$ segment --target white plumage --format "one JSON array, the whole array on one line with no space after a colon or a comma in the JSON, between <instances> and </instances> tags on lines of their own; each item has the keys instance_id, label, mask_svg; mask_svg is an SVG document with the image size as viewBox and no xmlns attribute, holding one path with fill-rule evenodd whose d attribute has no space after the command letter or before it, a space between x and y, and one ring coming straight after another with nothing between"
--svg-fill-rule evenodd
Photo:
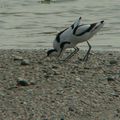
<instances>
[{"instance_id":1,"label":"white plumage","mask_svg":"<svg viewBox=\"0 0 120 120\"><path fill-rule=\"evenodd\" d=\"M53 42L53 48L55 49L52 49L47 52L47 56L50 56L55 55L59 57L64 50L68 48L73 48L76 50L69 55L69 56L64 59L64 60L68 60L69 59L75 54L79 51L79 49L76 45L79 43L84 42L86 41L88 44L89 48L86 55L85 54L84 60L87 60L91 49L91 45L89 44L88 40L92 37L103 27L104 23L104 21L102 21L90 24L80 24L81 17L75 21L71 26L62 31L58 33L54 41Z\"/></svg>"}]
</instances>

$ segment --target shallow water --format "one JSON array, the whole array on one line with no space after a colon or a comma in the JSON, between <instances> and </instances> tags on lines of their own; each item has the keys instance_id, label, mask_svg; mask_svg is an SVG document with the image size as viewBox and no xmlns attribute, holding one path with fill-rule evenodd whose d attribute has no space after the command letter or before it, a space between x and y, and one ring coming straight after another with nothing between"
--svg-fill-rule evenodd
<instances>
[{"instance_id":1,"label":"shallow water","mask_svg":"<svg viewBox=\"0 0 120 120\"><path fill-rule=\"evenodd\" d=\"M0 0L0 48L5 49L11 49L13 48L18 49L22 48L31 49L35 48L36 49L46 48L48 49L52 47L52 43L54 39L57 32L72 24L73 21L80 16L82 16L82 23L90 23L102 20L105 20L105 25L103 29L95 36L90 40L91 46L92 44L93 49L100 50L120 50L120 1L118 0L64 0L58 0L50 2L42 2L39 0ZM79 44L82 49L86 48L86 43Z\"/></svg>"}]
</instances>

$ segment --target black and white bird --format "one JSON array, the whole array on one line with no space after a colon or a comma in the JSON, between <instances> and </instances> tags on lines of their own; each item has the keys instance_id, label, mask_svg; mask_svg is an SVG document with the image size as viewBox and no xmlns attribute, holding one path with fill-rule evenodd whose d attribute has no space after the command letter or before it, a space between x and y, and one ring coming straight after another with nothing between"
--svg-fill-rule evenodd
<instances>
[{"instance_id":1,"label":"black and white bird","mask_svg":"<svg viewBox=\"0 0 120 120\"><path fill-rule=\"evenodd\" d=\"M69 59L80 50L79 49L77 46L78 43L81 43L86 41L89 47L89 48L86 54L83 59L84 61L88 60L89 52L90 54L91 47L90 43L87 41L91 38L103 27L104 23L104 21L102 21L90 24L83 24L79 23L81 22L81 17L75 21L71 26L62 31L57 34L55 39L53 43L53 49L47 51L47 56L55 56L60 57L64 50L68 48L74 48L75 50L68 56L63 60L65 61Z\"/></svg>"}]
</instances>

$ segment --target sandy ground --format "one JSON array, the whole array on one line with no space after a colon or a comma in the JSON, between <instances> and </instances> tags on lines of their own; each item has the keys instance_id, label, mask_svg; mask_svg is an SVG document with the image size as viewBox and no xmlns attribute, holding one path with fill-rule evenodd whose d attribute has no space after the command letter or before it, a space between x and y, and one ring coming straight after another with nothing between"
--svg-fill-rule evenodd
<instances>
[{"instance_id":1,"label":"sandy ground","mask_svg":"<svg viewBox=\"0 0 120 120\"><path fill-rule=\"evenodd\" d=\"M78 61L77 56L73 57L73 59L68 62L64 63L56 60L56 58L52 58L42 59L46 54L46 50L0 50L0 120L120 120L120 52L103 52L93 51L88 61L84 62ZM86 51L80 51L80 57L82 58ZM19 82L22 81L27 83L23 87ZM65 53L69 55L69 52Z\"/></svg>"}]
</instances>

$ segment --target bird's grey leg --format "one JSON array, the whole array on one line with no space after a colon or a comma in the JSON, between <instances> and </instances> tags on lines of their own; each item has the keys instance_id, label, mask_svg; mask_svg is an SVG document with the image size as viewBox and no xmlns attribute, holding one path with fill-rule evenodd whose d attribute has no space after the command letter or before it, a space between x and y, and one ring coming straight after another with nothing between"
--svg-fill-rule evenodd
<instances>
[{"instance_id":1,"label":"bird's grey leg","mask_svg":"<svg viewBox=\"0 0 120 120\"><path fill-rule=\"evenodd\" d=\"M78 47L74 47L75 50L68 56L62 61L67 61L68 60L73 56L79 51L79 48Z\"/></svg>"},{"instance_id":2,"label":"bird's grey leg","mask_svg":"<svg viewBox=\"0 0 120 120\"><path fill-rule=\"evenodd\" d=\"M88 43L89 48L86 54L83 59L83 61L87 61L88 59L89 53L90 55L91 46L89 42L87 40L87 45Z\"/></svg>"}]
</instances>

